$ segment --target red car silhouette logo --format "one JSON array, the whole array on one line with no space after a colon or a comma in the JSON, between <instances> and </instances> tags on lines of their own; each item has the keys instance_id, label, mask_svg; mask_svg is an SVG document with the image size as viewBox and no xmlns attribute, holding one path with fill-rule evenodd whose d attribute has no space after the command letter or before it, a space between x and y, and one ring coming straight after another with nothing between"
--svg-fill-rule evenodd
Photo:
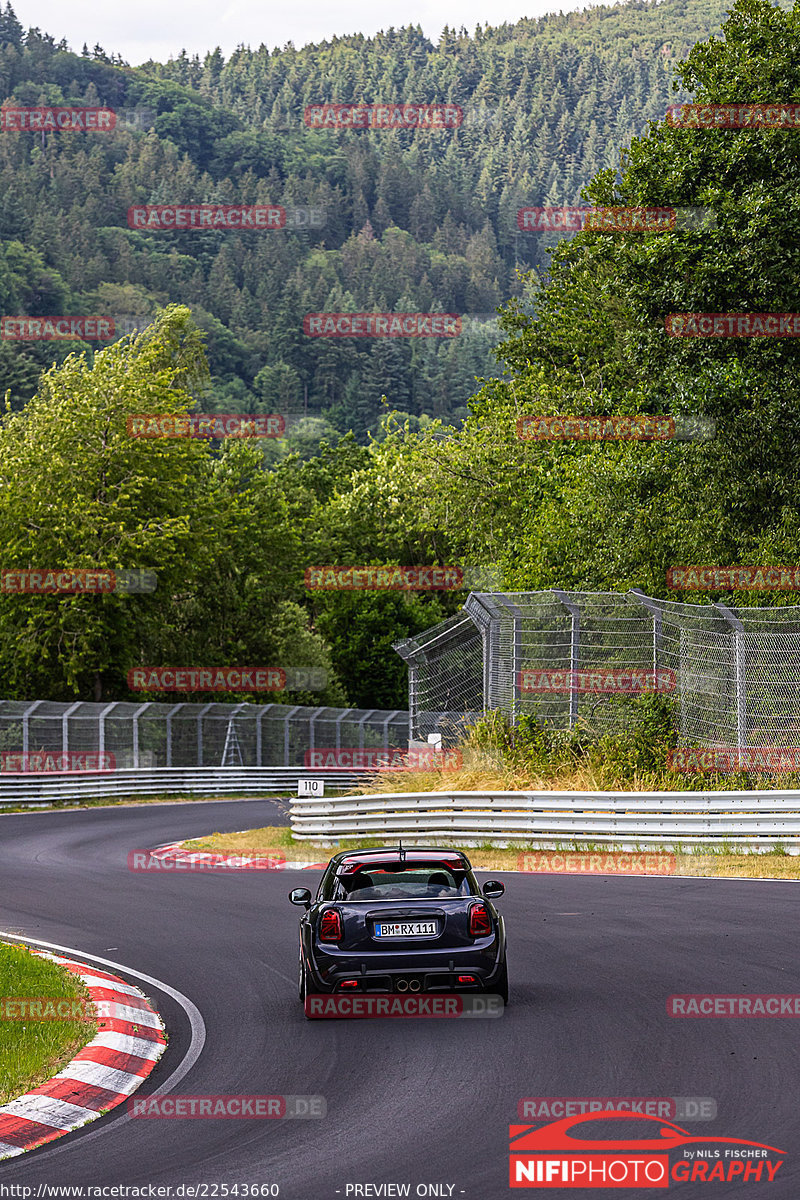
<instances>
[{"instance_id":1,"label":"red car silhouette logo","mask_svg":"<svg viewBox=\"0 0 800 1200\"><path fill-rule=\"evenodd\" d=\"M640 1151L666 1151L690 1144L731 1144L755 1147L783 1155L785 1152L769 1145L743 1139L714 1136L695 1136L679 1126L663 1120L633 1112L620 1110L610 1110L568 1117L541 1127L517 1125L510 1125L510 1151L515 1154L533 1152ZM607 1139L582 1135L574 1136L569 1132L575 1125L588 1125L592 1122L613 1120L652 1122L658 1129L651 1138Z\"/></svg>"}]
</instances>

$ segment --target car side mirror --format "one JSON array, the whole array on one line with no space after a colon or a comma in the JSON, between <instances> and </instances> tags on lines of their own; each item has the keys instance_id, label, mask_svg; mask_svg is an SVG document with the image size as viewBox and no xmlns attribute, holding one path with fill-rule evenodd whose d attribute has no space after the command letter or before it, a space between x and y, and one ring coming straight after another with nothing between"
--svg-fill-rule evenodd
<instances>
[{"instance_id":1,"label":"car side mirror","mask_svg":"<svg viewBox=\"0 0 800 1200\"><path fill-rule=\"evenodd\" d=\"M309 889L305 888L295 888L289 894L289 898L292 904L309 908L311 903L311 893Z\"/></svg>"},{"instance_id":2,"label":"car side mirror","mask_svg":"<svg viewBox=\"0 0 800 1200\"><path fill-rule=\"evenodd\" d=\"M484 895L488 898L493 898L498 897L504 894L505 888L504 884L497 880L489 880L484 883L482 890Z\"/></svg>"}]
</instances>

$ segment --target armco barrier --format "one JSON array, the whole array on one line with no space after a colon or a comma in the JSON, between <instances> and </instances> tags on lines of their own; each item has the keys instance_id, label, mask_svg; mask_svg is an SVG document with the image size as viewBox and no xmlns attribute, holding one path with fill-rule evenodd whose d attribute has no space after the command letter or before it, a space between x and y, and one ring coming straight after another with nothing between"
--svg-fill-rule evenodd
<instances>
[{"instance_id":1,"label":"armco barrier","mask_svg":"<svg viewBox=\"0 0 800 1200\"><path fill-rule=\"evenodd\" d=\"M297 791L297 781L302 778L323 779L327 787L346 788L369 776L370 771L348 770L317 771L300 767L268 767L252 768L230 767L124 769L115 771L47 773L0 773L0 806L45 805L60 801L81 801L99 798L173 794L206 796L254 794Z\"/></svg>"},{"instance_id":2,"label":"armco barrier","mask_svg":"<svg viewBox=\"0 0 800 1200\"><path fill-rule=\"evenodd\" d=\"M293 836L302 839L331 839L361 837L426 839L433 836L475 845L488 841L559 845L575 841L670 846L698 843L730 843L764 847L785 842L788 849L800 851L800 790L768 792L727 791L669 792L425 792L294 799L290 809Z\"/></svg>"}]
</instances>

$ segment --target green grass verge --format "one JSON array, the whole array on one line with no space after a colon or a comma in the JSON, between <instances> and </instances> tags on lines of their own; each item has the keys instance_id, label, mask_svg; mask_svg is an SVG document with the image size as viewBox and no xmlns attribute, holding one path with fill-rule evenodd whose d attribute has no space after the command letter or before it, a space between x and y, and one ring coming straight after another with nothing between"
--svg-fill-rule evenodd
<instances>
[{"instance_id":1,"label":"green grass verge","mask_svg":"<svg viewBox=\"0 0 800 1200\"><path fill-rule=\"evenodd\" d=\"M4 1019L0 1011L0 1105L43 1083L64 1067L97 1033L97 1023L80 1021ZM33 955L24 947L0 942L0 1000L27 997L57 1000L78 998L89 1000L88 993L80 980L56 964Z\"/></svg>"},{"instance_id":2,"label":"green grass verge","mask_svg":"<svg viewBox=\"0 0 800 1200\"><path fill-rule=\"evenodd\" d=\"M238 833L216 833L182 843L186 849L219 853L242 854L255 850L281 852L288 860L325 861L339 850L371 848L394 842L394 838L372 839L343 839L333 844L293 839L290 827L265 827ZM763 853L742 854L734 852L728 843L717 846L698 846L685 853L675 854L675 869L668 874L690 876L800 879L800 855L788 855L782 846ZM502 848L485 841L482 845L463 847L476 870L519 870L521 855L537 851L529 842L516 842ZM606 845L586 841L577 846L563 842L556 850L541 850L542 855L565 854L571 852L604 858L613 854L615 858L624 858L624 854L610 850ZM430 838L421 833L418 839L409 837L406 842L411 845L416 839L427 845L459 846L457 839ZM651 855L660 853L657 848L641 846L637 853ZM653 874L664 875L664 870L653 870Z\"/></svg>"}]
</instances>

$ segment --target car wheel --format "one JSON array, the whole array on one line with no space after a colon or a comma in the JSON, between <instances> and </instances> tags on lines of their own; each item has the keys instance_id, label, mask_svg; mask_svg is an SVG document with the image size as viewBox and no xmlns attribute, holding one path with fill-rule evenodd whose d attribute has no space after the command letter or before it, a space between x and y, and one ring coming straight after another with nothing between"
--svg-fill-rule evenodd
<instances>
[{"instance_id":1,"label":"car wheel","mask_svg":"<svg viewBox=\"0 0 800 1200\"><path fill-rule=\"evenodd\" d=\"M300 1002L303 1007L304 1014L307 1016L305 1007L305 1003L308 992L308 986L307 973L302 953L299 960L299 974L298 993Z\"/></svg>"},{"instance_id":2,"label":"car wheel","mask_svg":"<svg viewBox=\"0 0 800 1200\"><path fill-rule=\"evenodd\" d=\"M492 990L503 999L504 1005L508 1007L509 1001L509 986L507 962L504 961L500 974L496 983Z\"/></svg>"}]
</instances>

